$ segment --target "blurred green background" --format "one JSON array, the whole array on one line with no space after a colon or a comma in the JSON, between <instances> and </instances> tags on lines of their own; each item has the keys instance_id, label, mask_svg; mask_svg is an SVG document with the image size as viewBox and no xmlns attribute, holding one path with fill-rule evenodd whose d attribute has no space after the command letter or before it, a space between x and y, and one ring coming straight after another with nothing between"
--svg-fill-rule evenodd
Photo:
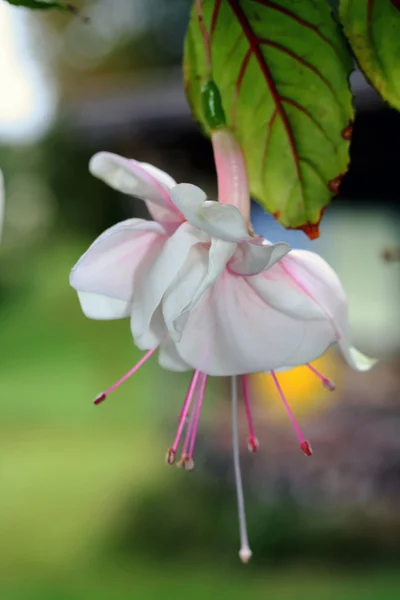
<instances>
[{"instance_id":1,"label":"blurred green background","mask_svg":"<svg viewBox=\"0 0 400 600\"><path fill-rule=\"evenodd\" d=\"M349 372L333 351L321 362L327 374L337 378L338 392L328 396L299 369L285 378L286 390L316 452L310 460L303 456L265 377L254 377L253 391L261 450L258 455L246 455L243 429L243 464L250 535L254 556L248 567L239 563L235 497L231 467L228 383L214 379L208 390L193 474L164 466L164 454L173 436L188 377L162 371L153 359L98 409L90 401L139 359L126 322L93 322L84 318L68 279L70 269L92 240L106 227L130 215L146 216L141 202L117 194L89 175L86 164L94 151L107 150L151 162L171 173L177 180L197 183L216 196L211 149L191 120L182 91L180 64L182 43L191 2L187 0L101 0L79 4L90 23L60 14L38 15L0 3L0 73L3 84L0 105L0 163L6 182L5 230L0 251L0 597L5 600L136 600L180 598L256 598L328 600L393 600L400 595L400 512L400 488L399 263L384 262L382 255L398 245L399 220L397 174L398 152L393 140L400 131L399 116L381 106L363 81L355 80L356 101L362 110L356 122L352 167L341 198L326 213L320 241L311 245L300 232L286 232L255 207L254 226L267 236L320 251L339 272L349 295L354 336L361 349L382 358L381 364L367 376Z\"/></svg>"}]
</instances>

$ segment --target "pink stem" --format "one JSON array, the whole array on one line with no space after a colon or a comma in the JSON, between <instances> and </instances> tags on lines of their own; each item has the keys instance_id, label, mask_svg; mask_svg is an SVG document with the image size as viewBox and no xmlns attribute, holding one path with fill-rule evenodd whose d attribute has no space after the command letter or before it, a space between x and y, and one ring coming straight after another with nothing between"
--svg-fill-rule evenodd
<instances>
[{"instance_id":1,"label":"pink stem","mask_svg":"<svg viewBox=\"0 0 400 600\"><path fill-rule=\"evenodd\" d=\"M271 375L273 379L278 392L283 403L287 413L291 421L300 442L300 446L304 453L310 456L312 452L310 446L303 436L299 426L298 425L287 401L284 395L280 385L277 379L275 372L271 370Z\"/></svg>"},{"instance_id":2,"label":"pink stem","mask_svg":"<svg viewBox=\"0 0 400 600\"><path fill-rule=\"evenodd\" d=\"M158 346L157 346L147 352L134 367L130 370L114 384L104 392L98 395L93 402L97 405L98 404L105 400L108 395L116 389L130 377L139 370L140 367L151 357L153 353L157 350Z\"/></svg>"},{"instance_id":3,"label":"pink stem","mask_svg":"<svg viewBox=\"0 0 400 600\"><path fill-rule=\"evenodd\" d=\"M186 396L184 405L182 409L180 419L176 436L173 444L171 450L175 455L178 448L181 436L184 426L188 411L190 407L191 402L200 371L195 370Z\"/></svg>"},{"instance_id":4,"label":"pink stem","mask_svg":"<svg viewBox=\"0 0 400 600\"><path fill-rule=\"evenodd\" d=\"M312 365L309 363L307 363L307 367L320 379L322 383L328 390L333 391L336 389L334 382L330 379L326 377Z\"/></svg>"},{"instance_id":5,"label":"pink stem","mask_svg":"<svg viewBox=\"0 0 400 600\"><path fill-rule=\"evenodd\" d=\"M182 458L188 454L188 450L190 443L191 438L196 416L197 408L199 403L200 397L200 393L199 395L200 390L196 390L195 395L195 400L194 400L190 416L187 430L183 446L182 453ZM201 375L200 381L202 377Z\"/></svg>"},{"instance_id":6,"label":"pink stem","mask_svg":"<svg viewBox=\"0 0 400 600\"><path fill-rule=\"evenodd\" d=\"M193 427L191 436L191 440L188 455L192 458L194 450L200 418L202 406L204 399L207 379L207 375L203 373L200 386L198 402L196 408L196 413Z\"/></svg>"},{"instance_id":7,"label":"pink stem","mask_svg":"<svg viewBox=\"0 0 400 600\"><path fill-rule=\"evenodd\" d=\"M250 228L250 197L245 159L240 146L232 132L227 129L220 129L212 132L212 141L218 180L218 199L221 204L230 204L238 208Z\"/></svg>"}]
</instances>

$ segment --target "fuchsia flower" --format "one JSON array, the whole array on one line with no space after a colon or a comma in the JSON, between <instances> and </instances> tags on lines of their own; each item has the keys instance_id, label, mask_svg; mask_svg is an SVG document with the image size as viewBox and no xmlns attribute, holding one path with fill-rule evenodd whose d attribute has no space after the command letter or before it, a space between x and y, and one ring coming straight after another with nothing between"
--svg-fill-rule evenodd
<instances>
[{"instance_id":1,"label":"fuchsia flower","mask_svg":"<svg viewBox=\"0 0 400 600\"><path fill-rule=\"evenodd\" d=\"M333 383L309 364L335 343L349 365L358 370L367 370L374 363L350 346L346 297L338 277L322 258L312 252L291 250L285 243L272 244L252 232L249 218L250 204L244 160L238 146L229 131L221 130L212 135L219 183L219 202L208 201L203 190L189 184L178 184L168 175L155 167L107 153L98 153L90 162L91 172L119 191L144 199L154 220L129 219L107 230L94 242L72 270L70 283L77 291L83 312L91 319L131 318L131 328L135 344L147 352L139 362L115 384L95 399L96 405L131 375L159 348L159 365L173 371L193 370L193 376L180 415L176 437L167 454L167 463L174 463L186 426L181 457L177 464L190 470L194 467L193 452L208 376L232 376L234 462L238 497L241 540L240 556L245 563L251 556L247 538L237 436L237 380L240 376L249 429L248 449L255 451L258 447L251 413L247 374L266 370L270 373L299 438L301 448L306 455L311 455L311 448L300 431L280 386L276 372L306 364L328 389L334 389Z\"/></svg>"}]
</instances>

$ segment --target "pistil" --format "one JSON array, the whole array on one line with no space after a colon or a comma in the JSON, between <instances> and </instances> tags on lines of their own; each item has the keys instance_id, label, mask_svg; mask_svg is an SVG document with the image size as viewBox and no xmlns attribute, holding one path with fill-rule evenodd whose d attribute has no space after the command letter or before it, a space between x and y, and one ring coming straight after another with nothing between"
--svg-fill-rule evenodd
<instances>
[{"instance_id":1,"label":"pistil","mask_svg":"<svg viewBox=\"0 0 400 600\"><path fill-rule=\"evenodd\" d=\"M231 379L232 416L233 455L234 468L237 497L240 538L240 547L239 556L242 562L246 563L250 560L252 553L249 546L248 538L243 489L242 479L240 466L239 447L238 421L237 398L237 377L233 376Z\"/></svg>"}]
</instances>

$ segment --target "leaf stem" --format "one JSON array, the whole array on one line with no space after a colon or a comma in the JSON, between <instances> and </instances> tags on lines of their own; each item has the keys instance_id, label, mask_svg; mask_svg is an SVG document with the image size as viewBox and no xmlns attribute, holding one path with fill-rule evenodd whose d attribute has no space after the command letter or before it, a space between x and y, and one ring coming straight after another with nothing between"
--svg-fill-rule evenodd
<instances>
[{"instance_id":1,"label":"leaf stem","mask_svg":"<svg viewBox=\"0 0 400 600\"><path fill-rule=\"evenodd\" d=\"M212 80L212 65L211 46L210 37L207 31L205 24L203 12L203 0L196 0L195 5L199 26L202 36L204 45L206 66L206 80Z\"/></svg>"}]
</instances>

